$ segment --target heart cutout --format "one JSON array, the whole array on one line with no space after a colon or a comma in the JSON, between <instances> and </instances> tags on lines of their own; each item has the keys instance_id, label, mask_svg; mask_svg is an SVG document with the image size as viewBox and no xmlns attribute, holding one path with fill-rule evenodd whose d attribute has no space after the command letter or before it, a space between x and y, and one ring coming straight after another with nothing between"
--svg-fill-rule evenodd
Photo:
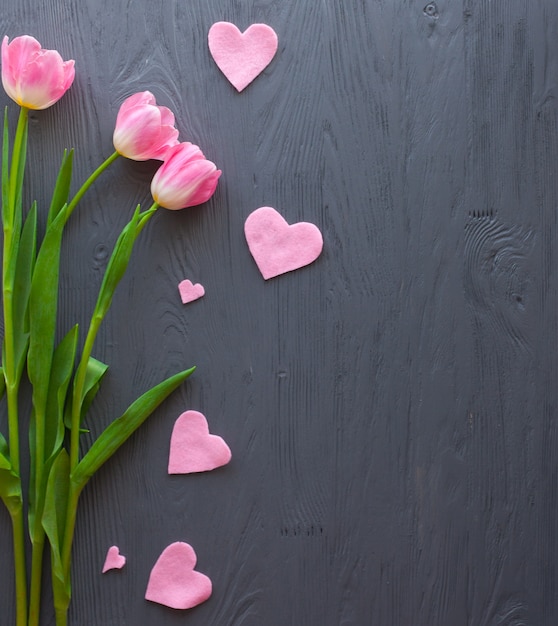
<instances>
[{"instance_id":1,"label":"heart cutout","mask_svg":"<svg viewBox=\"0 0 558 626\"><path fill-rule=\"evenodd\" d=\"M168 474L182 474L209 471L227 464L231 458L231 450L221 437L209 433L209 427L205 416L198 411L190 410L181 414L175 422L171 436L168 469Z\"/></svg>"},{"instance_id":2,"label":"heart cutout","mask_svg":"<svg viewBox=\"0 0 558 626\"><path fill-rule=\"evenodd\" d=\"M270 207L261 207L250 214L246 220L244 230L249 249L261 273L266 280L284 273L298 269L311 263L319 257L323 247L323 239L320 230L313 224L306 222L301 222L289 225L277 211Z\"/></svg>"},{"instance_id":3,"label":"heart cutout","mask_svg":"<svg viewBox=\"0 0 558 626\"><path fill-rule=\"evenodd\" d=\"M208 35L208 44L211 55L219 68L239 93L260 74L269 64L277 51L278 43L278 36L271 27L265 24L253 24L242 33L234 24L227 22L217 22L211 26Z\"/></svg>"},{"instance_id":4,"label":"heart cutout","mask_svg":"<svg viewBox=\"0 0 558 626\"><path fill-rule=\"evenodd\" d=\"M187 279L180 282L178 286L182 302L184 304L194 301L200 298L205 295L205 290L203 286L199 283L194 284L189 280Z\"/></svg>"},{"instance_id":5,"label":"heart cutout","mask_svg":"<svg viewBox=\"0 0 558 626\"><path fill-rule=\"evenodd\" d=\"M120 554L118 546L111 546L107 552L106 558L103 566L102 573L106 572L113 569L122 569L126 563L126 557Z\"/></svg>"},{"instance_id":6,"label":"heart cutout","mask_svg":"<svg viewBox=\"0 0 558 626\"><path fill-rule=\"evenodd\" d=\"M184 542L176 542L169 545L161 554L151 571L145 595L145 599L176 609L189 609L207 600L212 592L212 584L210 579L205 575L194 570L197 560L196 553L190 545Z\"/></svg>"}]
</instances>

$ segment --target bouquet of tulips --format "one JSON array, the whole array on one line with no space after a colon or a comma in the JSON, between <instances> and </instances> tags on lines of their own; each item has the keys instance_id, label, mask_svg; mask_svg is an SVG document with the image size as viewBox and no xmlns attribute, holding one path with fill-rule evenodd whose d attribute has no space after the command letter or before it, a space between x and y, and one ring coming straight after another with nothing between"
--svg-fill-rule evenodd
<instances>
[{"instance_id":1,"label":"bouquet of tulips","mask_svg":"<svg viewBox=\"0 0 558 626\"><path fill-rule=\"evenodd\" d=\"M56 50L45 50L32 36L19 36L10 42L6 36L2 43L2 82L7 95L20 106L19 119L11 142L7 108L4 117L2 152L2 203L3 249L2 282L4 332L0 381L0 393L5 397L7 419L1 421L0 444L0 495L12 520L17 626L37 625L39 621L44 545L49 544L53 599L57 625L66 625L71 593L71 555L78 500L90 477L130 436L172 391L190 375L194 367L178 373L141 395L123 414L110 423L84 454L80 446L83 420L108 367L93 357L94 344L100 326L109 309L113 294L127 267L136 238L159 208L179 209L204 203L213 195L221 173L196 145L179 141L173 112L157 103L149 91L134 94L124 101L117 115L113 139L115 150L71 196L73 151L64 152L41 236L38 231L38 203L23 207L29 111L48 108L62 97L74 80L74 61L64 61ZM138 161L153 159L163 161L150 184L153 202L147 211L137 207L116 242L103 278L89 326L83 334L76 324L59 340L57 336L57 309L61 243L65 225L87 190L120 155ZM26 375L32 390L32 409L26 439L19 420L20 381ZM22 484L22 461L29 460L29 485ZM25 567L28 544L31 552L31 571Z\"/></svg>"}]
</instances>

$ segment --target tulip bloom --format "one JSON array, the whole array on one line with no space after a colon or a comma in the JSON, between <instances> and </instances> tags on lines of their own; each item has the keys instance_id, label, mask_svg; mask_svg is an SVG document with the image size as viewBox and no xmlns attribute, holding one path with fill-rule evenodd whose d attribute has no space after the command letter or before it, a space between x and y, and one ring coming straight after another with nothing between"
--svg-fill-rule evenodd
<instances>
[{"instance_id":1,"label":"tulip bloom","mask_svg":"<svg viewBox=\"0 0 558 626\"><path fill-rule=\"evenodd\" d=\"M151 192L156 203L165 208L173 210L199 205L207 201L214 194L221 171L217 169L214 163L206 159L199 147L188 142L184 142L170 148L162 165L156 173L151 184Z\"/></svg>"},{"instance_id":2,"label":"tulip bloom","mask_svg":"<svg viewBox=\"0 0 558 626\"><path fill-rule=\"evenodd\" d=\"M163 160L168 149L178 144L178 131L175 127L175 118L171 110L163 106L157 106L155 97L148 91L133 94L123 102L118 113L113 138L114 147L118 153L128 158L139 161L154 159Z\"/></svg>"},{"instance_id":3,"label":"tulip bloom","mask_svg":"<svg viewBox=\"0 0 558 626\"><path fill-rule=\"evenodd\" d=\"M30 109L41 110L49 107L60 99L72 84L75 75L74 60L64 61L56 50L46 50L41 48L41 44L34 38L26 35L14 38L10 44L7 36L3 39L1 48L2 66L2 82L5 90L10 97L21 106Z\"/></svg>"}]
</instances>

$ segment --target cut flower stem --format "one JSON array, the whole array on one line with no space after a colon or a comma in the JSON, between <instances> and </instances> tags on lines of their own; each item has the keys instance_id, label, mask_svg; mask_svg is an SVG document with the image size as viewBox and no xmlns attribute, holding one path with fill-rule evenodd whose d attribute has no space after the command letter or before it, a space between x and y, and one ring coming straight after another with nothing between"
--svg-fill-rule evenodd
<instances>
[{"instance_id":1,"label":"cut flower stem","mask_svg":"<svg viewBox=\"0 0 558 626\"><path fill-rule=\"evenodd\" d=\"M16 338L14 314L14 298L16 262L21 231L21 193L25 166L26 144L28 124L28 110L21 107L9 169L7 159L8 148L7 125L7 116L5 117L3 149L2 180L2 211L4 239L2 280L3 295L4 333L3 369L5 380L8 421L8 432L9 454L12 470L19 480L19 495L22 499L20 464L19 415L18 398L21 375L16 352ZM25 528L22 501L16 506L9 509L13 528L13 551L16 593L16 626L27 626L27 581L25 551Z\"/></svg>"}]
</instances>

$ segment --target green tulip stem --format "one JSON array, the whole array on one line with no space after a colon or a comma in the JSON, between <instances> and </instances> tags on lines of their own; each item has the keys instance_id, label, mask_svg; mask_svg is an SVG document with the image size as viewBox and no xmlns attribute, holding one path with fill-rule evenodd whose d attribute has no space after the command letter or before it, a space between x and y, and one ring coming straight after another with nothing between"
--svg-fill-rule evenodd
<instances>
[{"instance_id":1,"label":"green tulip stem","mask_svg":"<svg viewBox=\"0 0 558 626\"><path fill-rule=\"evenodd\" d=\"M60 609L55 609L55 620L56 626L67 626L67 615L68 607Z\"/></svg>"},{"instance_id":2,"label":"green tulip stem","mask_svg":"<svg viewBox=\"0 0 558 626\"><path fill-rule=\"evenodd\" d=\"M14 330L13 303L15 272L15 263L18 253L21 230L21 191L25 161L26 142L28 119L28 109L21 107L13 148L6 199L9 205L3 209L4 219L3 228L4 238L2 282L3 296L4 330L4 370L8 418L9 453L13 471L20 476L20 455L18 407L19 376L17 371ZM22 507L18 507L9 513L12 519L16 601L16 626L27 626L27 584L26 573L24 516Z\"/></svg>"},{"instance_id":3,"label":"green tulip stem","mask_svg":"<svg viewBox=\"0 0 558 626\"><path fill-rule=\"evenodd\" d=\"M83 484L77 484L73 479L72 474L79 462L79 445L81 414L87 367L98 331L110 305L110 299L118 281L104 289L105 282L101 287L97 304L93 313L75 376L72 396L70 438L70 484L67 505L61 556L65 580L70 580L71 570L71 554L79 497L83 488ZM135 214L136 223L133 238L133 242L159 207L155 202L147 211ZM65 626L67 606L59 605L57 609L57 626ZM123 274L130 258L126 258L123 262L121 275ZM110 272L111 266L110 262L106 274ZM117 247L112 257L115 258Z\"/></svg>"},{"instance_id":4,"label":"green tulip stem","mask_svg":"<svg viewBox=\"0 0 558 626\"><path fill-rule=\"evenodd\" d=\"M83 196L89 188L97 179L120 155L119 153L115 151L102 163L97 168L87 179L82 185L69 204L67 210L67 219L69 217Z\"/></svg>"},{"instance_id":5,"label":"green tulip stem","mask_svg":"<svg viewBox=\"0 0 558 626\"><path fill-rule=\"evenodd\" d=\"M24 517L23 509L21 506L16 513L11 513L13 532L14 565L15 575L16 603L16 626L27 626L27 580L25 558L25 540Z\"/></svg>"},{"instance_id":6,"label":"green tulip stem","mask_svg":"<svg viewBox=\"0 0 558 626\"><path fill-rule=\"evenodd\" d=\"M8 424L10 457L13 469L19 475L20 471L20 458L18 404L19 379L17 381L13 311L13 300L15 273L15 260L18 254L21 223L21 203L17 201L22 189L18 189L22 181L18 166L24 146L28 120L28 109L21 107L14 143L9 180L9 216L4 225L3 278L4 337L5 351L4 373L6 380L6 391L8 411ZM19 216L15 213L19 210Z\"/></svg>"},{"instance_id":7,"label":"green tulip stem","mask_svg":"<svg viewBox=\"0 0 558 626\"><path fill-rule=\"evenodd\" d=\"M29 619L28 626L38 626L40 617L41 585L42 581L43 559L45 540L45 536L44 531L35 533L35 538L32 545L32 549L31 572L29 610Z\"/></svg>"}]
</instances>

